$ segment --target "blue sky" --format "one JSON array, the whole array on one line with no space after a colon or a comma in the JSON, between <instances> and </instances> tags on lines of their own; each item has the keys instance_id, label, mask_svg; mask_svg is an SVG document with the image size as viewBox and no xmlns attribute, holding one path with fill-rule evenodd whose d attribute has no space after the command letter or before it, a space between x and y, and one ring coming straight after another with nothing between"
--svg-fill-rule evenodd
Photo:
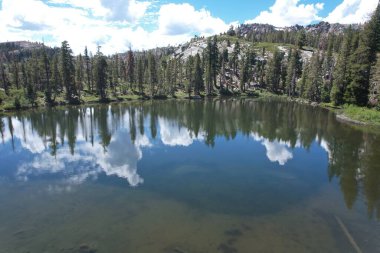
<instances>
[{"instance_id":1,"label":"blue sky","mask_svg":"<svg viewBox=\"0 0 380 253\"><path fill-rule=\"evenodd\" d=\"M51 46L58 46L64 40L68 40L76 54L81 52L86 45L94 52L97 45L101 45L105 53L125 52L130 45L135 49L143 49L182 43L188 40L195 35L201 35L208 36L226 31L230 25L237 25L243 23L266 23L281 27L298 24L305 25L322 21L327 21L333 23L361 23L365 22L378 4L378 0L235 0L134 0L0 0L0 21L1 41L12 41L21 40L42 41Z\"/></svg>"},{"instance_id":2,"label":"blue sky","mask_svg":"<svg viewBox=\"0 0 380 253\"><path fill-rule=\"evenodd\" d=\"M190 3L198 9L203 8L210 10L213 15L222 18L224 21L229 22L238 21L243 22L247 20L251 19L256 16L262 11L267 10L275 3L275 0L237 0L233 1L229 0L192 0L186 2ZM325 1L309 0L304 1L299 1L305 4L311 4L319 2L323 2L325 4L324 9L319 13L323 16L326 16L337 6L343 1L339 0L329 0ZM185 1L177 0L172 1L161 1L164 2L178 3L182 3Z\"/></svg>"}]
</instances>

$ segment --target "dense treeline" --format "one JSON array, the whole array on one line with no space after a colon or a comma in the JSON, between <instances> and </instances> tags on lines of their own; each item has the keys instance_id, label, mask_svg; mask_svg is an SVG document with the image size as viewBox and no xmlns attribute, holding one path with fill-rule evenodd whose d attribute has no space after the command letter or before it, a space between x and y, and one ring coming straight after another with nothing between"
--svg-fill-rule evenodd
<instances>
[{"instance_id":1,"label":"dense treeline","mask_svg":"<svg viewBox=\"0 0 380 253\"><path fill-rule=\"evenodd\" d=\"M285 94L292 97L299 97L315 102L331 102L336 105L347 104L379 106L380 80L380 62L377 55L380 51L380 7L362 29L353 29L350 25L344 33L332 34L323 37L314 32L305 32L305 28L292 31L271 31L260 33L251 32L241 39L241 34L231 29L226 33L230 36L216 36L207 39L205 49L188 55L176 54L172 48L139 52L129 51L125 54L104 56L99 48L94 56L85 48L82 55L74 56L69 44L65 40L59 49L53 50L41 45L28 53L18 50L16 44L4 43L1 53L4 48L13 50L13 54L5 53L0 54L0 84L5 94L9 96L11 90L21 90L30 105L35 105L39 96L43 95L46 104L54 105L61 97L73 104L81 103L83 97L96 95L101 101L108 101L110 96L117 97L130 94L154 98L175 97L178 91L184 92L190 97L204 95L230 95L244 93L253 93L256 88L265 89L278 94ZM267 42L286 43L292 45L271 50L255 47L255 42ZM16 107L20 107L20 97L16 97L14 103Z\"/></svg>"}]
</instances>

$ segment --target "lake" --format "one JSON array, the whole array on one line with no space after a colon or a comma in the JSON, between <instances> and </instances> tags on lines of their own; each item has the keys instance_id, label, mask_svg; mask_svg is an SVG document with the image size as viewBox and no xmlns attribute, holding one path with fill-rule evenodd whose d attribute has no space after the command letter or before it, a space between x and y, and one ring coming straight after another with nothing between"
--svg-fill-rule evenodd
<instances>
[{"instance_id":1,"label":"lake","mask_svg":"<svg viewBox=\"0 0 380 253\"><path fill-rule=\"evenodd\" d=\"M70 253L125 253L199 253L203 252L238 253L265 252L380 252L380 134L373 130L369 131L337 121L335 115L327 110L285 101L242 99L216 99L207 101L139 101L120 104L59 108L22 112L0 118L1 139L0 150L0 253L43 253L53 252Z\"/></svg>"}]
</instances>

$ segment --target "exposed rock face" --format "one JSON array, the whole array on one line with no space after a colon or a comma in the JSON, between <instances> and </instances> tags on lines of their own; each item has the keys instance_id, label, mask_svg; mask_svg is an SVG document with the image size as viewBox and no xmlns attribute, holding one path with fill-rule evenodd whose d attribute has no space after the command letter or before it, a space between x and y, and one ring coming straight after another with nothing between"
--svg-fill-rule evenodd
<instances>
[{"instance_id":1,"label":"exposed rock face","mask_svg":"<svg viewBox=\"0 0 380 253\"><path fill-rule=\"evenodd\" d=\"M1 42L0 45L0 49L9 49L10 51L15 50L21 50L25 49L28 50L42 48L42 43L25 41L16 41L14 42Z\"/></svg>"},{"instance_id":2,"label":"exposed rock face","mask_svg":"<svg viewBox=\"0 0 380 253\"><path fill-rule=\"evenodd\" d=\"M238 35L243 37L248 35L249 33L253 32L261 34L269 33L277 31L293 32L297 32L303 30L307 33L320 34L323 36L333 33L334 34L340 34L344 32L344 30L350 25L338 24L331 24L327 22L319 22L321 23L309 25L304 27L304 26L297 25L288 27L276 27L272 25L266 24L243 24L236 28L236 32ZM352 25L353 29L359 29L363 26L356 24Z\"/></svg>"},{"instance_id":3,"label":"exposed rock face","mask_svg":"<svg viewBox=\"0 0 380 253\"><path fill-rule=\"evenodd\" d=\"M9 60L12 56L13 55L20 55L21 57L30 56L34 50L37 50L43 48L43 44L42 43L26 41L16 41L14 42L0 42L0 56L3 61L5 61ZM49 50L56 50L54 49L49 47L45 47Z\"/></svg>"}]
</instances>

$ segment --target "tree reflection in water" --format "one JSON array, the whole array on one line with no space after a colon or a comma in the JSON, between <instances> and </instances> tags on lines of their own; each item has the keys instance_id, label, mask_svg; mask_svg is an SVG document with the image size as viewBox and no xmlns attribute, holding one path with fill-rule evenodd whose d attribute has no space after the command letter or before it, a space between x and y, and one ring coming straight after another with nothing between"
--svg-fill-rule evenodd
<instances>
[{"instance_id":1,"label":"tree reflection in water","mask_svg":"<svg viewBox=\"0 0 380 253\"><path fill-rule=\"evenodd\" d=\"M239 99L216 99L204 102L198 101L155 101L105 106L60 108L43 111L22 112L12 117L3 117L0 121L1 138L4 144L10 143L15 151L22 149L37 155L32 161L20 165L17 172L17 177L24 180L33 175L47 173L60 173L70 175L66 181L73 183L80 183L91 177L96 177L100 173L126 178L131 186L137 186L143 182L143 178L139 176L137 164L143 155L142 148L152 147L154 141L157 137L166 146L190 146L195 141L203 142L210 148L214 147L216 138L221 137L227 141L232 140L239 134L261 143L266 149L267 158L272 162L284 165L295 156L292 151L298 146L308 150L316 140L329 155L328 179L338 178L347 207L352 208L359 195L363 195L366 200L369 216L375 215L380 219L380 135L343 124L337 121L334 114L321 109L289 102L271 101L259 101ZM69 166L77 162L82 166Z\"/></svg>"}]
</instances>

